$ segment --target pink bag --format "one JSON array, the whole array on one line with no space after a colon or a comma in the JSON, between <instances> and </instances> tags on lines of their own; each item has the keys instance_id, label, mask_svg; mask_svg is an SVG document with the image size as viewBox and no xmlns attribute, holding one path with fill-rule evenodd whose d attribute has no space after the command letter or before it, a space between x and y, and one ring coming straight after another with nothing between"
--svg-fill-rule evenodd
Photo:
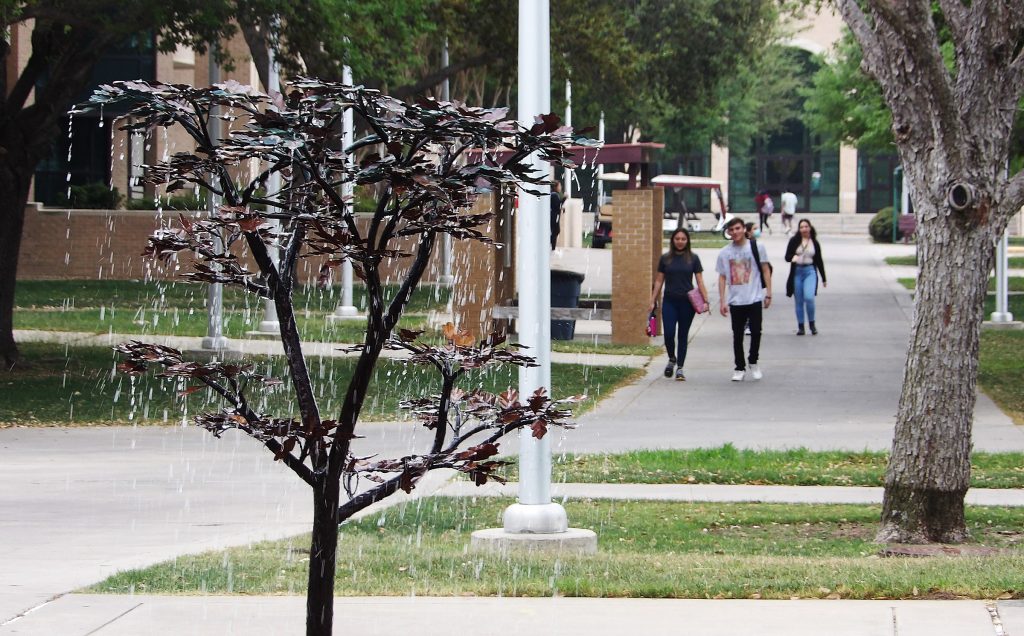
<instances>
[{"instance_id":1,"label":"pink bag","mask_svg":"<svg viewBox=\"0 0 1024 636\"><path fill-rule=\"evenodd\" d=\"M647 326L645 331L647 336L652 337L656 335L657 331L657 324L656 319L655 312L650 312Z\"/></svg>"},{"instance_id":2,"label":"pink bag","mask_svg":"<svg viewBox=\"0 0 1024 636\"><path fill-rule=\"evenodd\" d=\"M699 314L709 311L709 307L698 288L692 288L687 294L687 296L696 313Z\"/></svg>"}]
</instances>

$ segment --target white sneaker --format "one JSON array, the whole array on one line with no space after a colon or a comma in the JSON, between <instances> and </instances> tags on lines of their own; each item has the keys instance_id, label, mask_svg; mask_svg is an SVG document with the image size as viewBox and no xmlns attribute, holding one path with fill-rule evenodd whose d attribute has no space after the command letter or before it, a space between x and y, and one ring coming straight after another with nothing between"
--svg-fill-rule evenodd
<instances>
[{"instance_id":1,"label":"white sneaker","mask_svg":"<svg viewBox=\"0 0 1024 636\"><path fill-rule=\"evenodd\" d=\"M744 370L734 370L733 375L732 373L731 381L735 382L739 382L744 380L745 372Z\"/></svg>"},{"instance_id":2,"label":"white sneaker","mask_svg":"<svg viewBox=\"0 0 1024 636\"><path fill-rule=\"evenodd\" d=\"M749 369L754 380L760 380L763 376L762 372L757 364L750 364Z\"/></svg>"}]
</instances>

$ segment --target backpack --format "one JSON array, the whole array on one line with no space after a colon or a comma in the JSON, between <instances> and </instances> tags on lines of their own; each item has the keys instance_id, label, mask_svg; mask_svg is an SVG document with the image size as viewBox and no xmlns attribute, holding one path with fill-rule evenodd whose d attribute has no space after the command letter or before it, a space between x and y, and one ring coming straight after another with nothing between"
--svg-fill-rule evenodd
<instances>
[{"instance_id":1,"label":"backpack","mask_svg":"<svg viewBox=\"0 0 1024 636\"><path fill-rule=\"evenodd\" d=\"M762 269L758 246L756 240L751 238L749 241L752 251L754 260L761 279L762 290L766 288L766 284ZM769 276L773 275L773 267L771 263L768 263Z\"/></svg>"}]
</instances>

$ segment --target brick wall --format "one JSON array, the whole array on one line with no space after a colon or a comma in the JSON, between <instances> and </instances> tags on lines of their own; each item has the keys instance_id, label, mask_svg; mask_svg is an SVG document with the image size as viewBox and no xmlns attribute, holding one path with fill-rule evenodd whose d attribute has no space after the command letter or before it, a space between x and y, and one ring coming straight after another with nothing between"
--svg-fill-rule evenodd
<instances>
[{"instance_id":1,"label":"brick wall","mask_svg":"<svg viewBox=\"0 0 1024 636\"><path fill-rule=\"evenodd\" d=\"M515 285L515 273L514 259L509 260L510 266L506 267L506 247L499 248L476 241L455 241L452 271L455 281L452 304L454 320L459 326L470 330L479 341L493 330L504 331L507 327L506 321L493 321L490 311L492 307L514 297ZM504 225L508 222L496 207L496 197L486 196L479 199L473 209L473 213L495 212L494 217L481 231L497 243L502 244L511 236L511 228Z\"/></svg>"},{"instance_id":2,"label":"brick wall","mask_svg":"<svg viewBox=\"0 0 1024 636\"><path fill-rule=\"evenodd\" d=\"M45 209L33 204L27 207L18 270L18 279L119 279L140 280L173 278L177 273L187 271L185 255L179 267L173 261L170 266L141 256L150 234L161 225L161 220L154 211L110 210L73 210ZM300 282L315 282L323 259L300 259L298 266ZM410 259L398 259L384 265L381 275L386 280L394 281L408 265ZM429 282L436 280L440 270L440 249L436 249L424 279ZM164 212L162 222L177 224L177 212ZM256 268L239 244L238 253L253 272ZM414 248L413 240L406 240L400 247L409 252Z\"/></svg>"},{"instance_id":3,"label":"brick wall","mask_svg":"<svg viewBox=\"0 0 1024 636\"><path fill-rule=\"evenodd\" d=\"M649 340L645 333L651 289L658 259L662 251L662 215L664 191L661 187L633 190L618 190L613 193L614 221L614 239L612 246L612 342L618 344L647 344Z\"/></svg>"}]
</instances>

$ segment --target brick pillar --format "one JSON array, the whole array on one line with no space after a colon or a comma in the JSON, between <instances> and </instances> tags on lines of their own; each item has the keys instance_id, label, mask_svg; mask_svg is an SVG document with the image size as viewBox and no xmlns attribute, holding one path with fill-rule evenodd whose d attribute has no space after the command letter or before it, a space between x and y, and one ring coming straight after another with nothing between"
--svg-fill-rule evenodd
<instances>
[{"instance_id":1,"label":"brick pillar","mask_svg":"<svg viewBox=\"0 0 1024 636\"><path fill-rule=\"evenodd\" d=\"M512 249L511 245L503 246L507 230L495 195L481 196L470 212L474 214L493 212L495 216L485 225L477 229L503 247L499 248L473 240L456 240L453 245L452 272L455 282L453 288L452 310L455 323L460 327L470 330L478 341L486 336L495 328L505 328L505 321L494 321L491 317L491 308L497 304L501 304L515 296L514 259L510 259L511 266L505 267L506 251Z\"/></svg>"},{"instance_id":2,"label":"brick pillar","mask_svg":"<svg viewBox=\"0 0 1024 636\"><path fill-rule=\"evenodd\" d=\"M664 191L660 188L646 188L635 190L616 190L613 195L614 221L614 239L612 245L612 342L616 344L647 344L649 340L645 333L650 296L658 259L662 252L662 212L664 205Z\"/></svg>"}]
</instances>

